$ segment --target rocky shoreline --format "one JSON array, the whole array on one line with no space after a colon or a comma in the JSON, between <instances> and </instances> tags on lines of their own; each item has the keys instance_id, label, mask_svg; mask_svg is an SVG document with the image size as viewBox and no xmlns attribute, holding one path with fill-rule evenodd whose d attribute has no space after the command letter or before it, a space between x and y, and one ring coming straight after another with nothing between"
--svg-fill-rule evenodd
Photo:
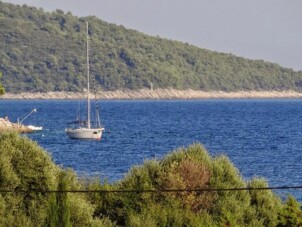
<instances>
[{"instance_id":1,"label":"rocky shoreline","mask_svg":"<svg viewBox=\"0 0 302 227\"><path fill-rule=\"evenodd\" d=\"M260 98L302 98L302 93L294 91L244 91L234 92L212 91L209 92L193 90L160 89L151 90L145 89L139 90L128 90L106 91L101 91L96 94L96 98L106 100L146 100L150 99L154 100L175 99L237 99ZM84 99L85 95L81 93L71 92L51 92L43 93L37 92L39 93L23 93L15 94L7 93L0 97L0 99L9 100L18 99L43 99L47 100L64 99Z\"/></svg>"},{"instance_id":2,"label":"rocky shoreline","mask_svg":"<svg viewBox=\"0 0 302 227\"><path fill-rule=\"evenodd\" d=\"M15 123L10 122L8 119L0 118L0 133L2 132L6 132L11 131L9 132L25 133L29 133L33 131L33 130L24 125L20 125Z\"/></svg>"}]
</instances>

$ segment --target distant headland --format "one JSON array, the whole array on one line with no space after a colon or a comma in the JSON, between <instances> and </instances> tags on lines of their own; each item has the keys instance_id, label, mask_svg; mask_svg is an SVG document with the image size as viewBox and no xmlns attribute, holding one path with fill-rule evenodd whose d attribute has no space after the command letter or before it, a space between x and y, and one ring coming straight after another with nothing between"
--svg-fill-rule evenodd
<instances>
[{"instance_id":1,"label":"distant headland","mask_svg":"<svg viewBox=\"0 0 302 227\"><path fill-rule=\"evenodd\" d=\"M142 89L140 90L127 90L105 91L101 91L96 94L96 98L100 99L109 100L142 100L146 99L155 100L174 99L178 100L195 99L246 99L255 98L259 99L266 98L302 98L302 93L294 91L239 91L235 92L213 91L200 91L188 89L189 90L163 89L156 89L152 90L148 89ZM46 93L38 92L36 93L23 93L15 94L7 93L0 97L0 99L12 100L13 99L48 99L52 100L59 99L84 99L85 97L84 93L70 92L48 92Z\"/></svg>"}]
</instances>

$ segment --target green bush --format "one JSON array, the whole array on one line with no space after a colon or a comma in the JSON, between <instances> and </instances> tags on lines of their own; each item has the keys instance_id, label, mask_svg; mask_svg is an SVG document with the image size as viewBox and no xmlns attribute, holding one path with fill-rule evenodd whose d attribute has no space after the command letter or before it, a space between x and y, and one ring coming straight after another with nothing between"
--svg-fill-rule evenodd
<instances>
[{"instance_id":1,"label":"green bush","mask_svg":"<svg viewBox=\"0 0 302 227\"><path fill-rule=\"evenodd\" d=\"M262 191L256 191L241 190L237 191L185 192L187 191L152 193L132 193L112 194L101 197L94 201L98 208L98 216L106 215L119 225L136 226L146 225L147 226L215 226L219 225L228 226L275 226L278 222L278 214L279 210L282 205L280 200L270 190ZM219 156L214 158L210 157L202 145L196 144L187 148L183 148L169 154L162 160L153 160L147 161L141 166L134 166L125 177L111 188L123 190L144 190L188 189L252 187L265 187L266 183L261 179L255 178L249 182L245 182L238 171L226 156Z\"/></svg>"},{"instance_id":2,"label":"green bush","mask_svg":"<svg viewBox=\"0 0 302 227\"><path fill-rule=\"evenodd\" d=\"M0 193L0 226L58 226L59 223L65 226L84 226L96 224L96 223L101 225L102 221L93 218L94 207L90 204L85 196L77 194L63 193L46 193L43 191L56 190L76 190L83 189L83 185L78 180L76 175L70 170L63 170L54 164L49 154L47 153L35 143L26 138L13 133L0 134L0 188L3 190L11 190L16 192ZM108 220L104 219L105 223L109 223ZM17 192L21 190L25 192Z\"/></svg>"},{"instance_id":3,"label":"green bush","mask_svg":"<svg viewBox=\"0 0 302 227\"><path fill-rule=\"evenodd\" d=\"M4 86L3 88L1 81L0 83L0 95L3 95L5 92ZM0 80L2 76L2 75L1 71L0 74Z\"/></svg>"},{"instance_id":4,"label":"green bush","mask_svg":"<svg viewBox=\"0 0 302 227\"><path fill-rule=\"evenodd\" d=\"M302 217L301 204L295 200L295 198L291 196L288 196L287 200L284 205L280 211L278 219L279 220L278 227L287 227L302 226Z\"/></svg>"},{"instance_id":5,"label":"green bush","mask_svg":"<svg viewBox=\"0 0 302 227\"><path fill-rule=\"evenodd\" d=\"M251 206L255 207L257 216L263 220L264 227L265 226L276 226L278 222L278 214L281 207L282 206L280 198L279 198L270 190L250 190L251 202ZM250 188L264 188L269 187L269 186L265 179L264 179L255 178L250 181L249 181L247 186Z\"/></svg>"},{"instance_id":6,"label":"green bush","mask_svg":"<svg viewBox=\"0 0 302 227\"><path fill-rule=\"evenodd\" d=\"M116 183L111 184L106 181L102 182L98 179L85 178L81 182L73 171L61 169L53 163L50 156L35 143L24 137L11 133L0 134L0 189L13 191L0 194L0 226L47 226L51 227L58 226L104 226L108 227L119 226L235 226L302 226L302 213L300 205L293 197L289 196L285 204L270 190L256 190L256 188L268 187L267 181L260 178L254 178L246 182L228 158L224 156L211 157L202 145L196 144L172 152L161 160L148 160L143 165L133 167L125 177ZM106 193L91 192L86 194L61 192L65 190L138 190L137 192L126 192L120 193L110 192ZM234 188L236 187L247 187L251 190L225 191L183 191L183 189L211 189ZM62 191L57 193L45 193L50 190L57 190ZM139 190L155 190L151 192L143 192Z\"/></svg>"}]
</instances>

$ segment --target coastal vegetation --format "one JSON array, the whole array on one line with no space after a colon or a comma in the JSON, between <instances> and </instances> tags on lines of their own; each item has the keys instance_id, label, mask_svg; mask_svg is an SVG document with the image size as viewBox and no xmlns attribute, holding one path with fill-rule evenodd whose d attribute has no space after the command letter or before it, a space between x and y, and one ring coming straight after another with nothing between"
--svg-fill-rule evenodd
<instances>
[{"instance_id":1,"label":"coastal vegetation","mask_svg":"<svg viewBox=\"0 0 302 227\"><path fill-rule=\"evenodd\" d=\"M86 82L85 71L85 21L88 21L90 26L89 30L91 47L91 63L95 85L94 89L107 91L128 89L132 90L158 88L171 88L181 90L189 89L207 91L268 91L273 90L278 91L291 90L300 92L302 88L302 72L282 67L280 65L259 60L250 60L227 53L221 53L201 48L185 43L146 35L142 33L106 22L93 16L85 17L74 17L70 12L66 13L60 10L49 12L25 5L21 6L0 2L0 49L0 70L3 74L2 83L8 93L33 92L66 91L81 92Z\"/></svg>"},{"instance_id":2,"label":"coastal vegetation","mask_svg":"<svg viewBox=\"0 0 302 227\"><path fill-rule=\"evenodd\" d=\"M73 170L60 167L53 162L50 155L31 140L13 133L1 133L0 138L0 226L163 226L302 226L302 212L299 204L291 195L284 203L272 190L256 190L210 191L210 189L245 188L263 188L268 186L266 180L261 178L254 178L247 181L242 178L238 170L225 155L211 157L202 145L194 144L187 148L181 148L170 153L161 160L150 160L139 166L134 166L124 178L114 183L110 183L103 179L88 178L78 177ZM194 191L189 189L209 189L209 191Z\"/></svg>"},{"instance_id":3,"label":"coastal vegetation","mask_svg":"<svg viewBox=\"0 0 302 227\"><path fill-rule=\"evenodd\" d=\"M0 83L0 95L3 95L5 92L4 86L3 88L1 81ZM1 71L0 74L0 80L2 76L2 75Z\"/></svg>"}]
</instances>

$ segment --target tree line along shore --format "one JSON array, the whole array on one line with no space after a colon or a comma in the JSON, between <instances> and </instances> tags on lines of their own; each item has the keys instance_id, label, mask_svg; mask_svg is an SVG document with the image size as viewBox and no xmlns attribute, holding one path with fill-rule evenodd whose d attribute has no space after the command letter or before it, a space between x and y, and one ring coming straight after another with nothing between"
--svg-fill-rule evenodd
<instances>
[{"instance_id":1,"label":"tree line along shore","mask_svg":"<svg viewBox=\"0 0 302 227\"><path fill-rule=\"evenodd\" d=\"M295 91L241 91L235 92L213 91L200 91L188 89L189 90L163 89L157 89L153 90L145 89L138 90L127 90L105 91L100 91L95 94L91 94L91 98L94 98L108 100L124 100L147 99L161 100L170 99L227 99L264 98L302 98L302 93ZM75 92L41 92L29 93L28 92L15 94L11 93L7 93L1 96L0 99L5 99L9 100L16 99L78 99L83 99L87 96L83 93Z\"/></svg>"},{"instance_id":2,"label":"tree line along shore","mask_svg":"<svg viewBox=\"0 0 302 227\"><path fill-rule=\"evenodd\" d=\"M0 38L4 41L0 43L0 71L2 75L1 82L7 93L60 91L81 92L87 83L86 76L86 22L89 22L89 31L91 90L115 91L128 89L134 91L155 88L165 89L215 91L219 90L227 92L242 91L253 91L290 90L302 92L302 71L298 71L265 61L248 59L229 53L222 53L194 46L187 43L149 36L143 33L105 22L93 16L87 17L77 17L59 10L48 12L32 7L24 5L21 6L0 2Z\"/></svg>"}]
</instances>

